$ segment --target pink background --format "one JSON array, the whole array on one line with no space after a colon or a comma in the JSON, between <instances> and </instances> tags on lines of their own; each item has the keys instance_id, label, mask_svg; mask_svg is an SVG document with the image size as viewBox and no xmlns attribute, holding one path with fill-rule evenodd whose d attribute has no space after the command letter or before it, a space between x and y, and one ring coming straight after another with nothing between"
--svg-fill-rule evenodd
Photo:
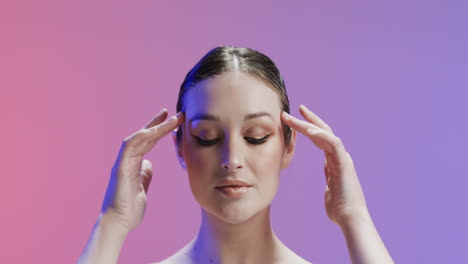
<instances>
[{"instance_id":1,"label":"pink background","mask_svg":"<svg viewBox=\"0 0 468 264\"><path fill-rule=\"evenodd\" d=\"M299 116L299 104L307 105L327 122L342 139L355 162L371 214L383 240L397 263L468 263L467 149L468 21L466 1L399 1L216 1L29 1L2 1L0 5L0 69L1 171L0 263L75 263L83 249L99 212L111 169L122 140L141 127L164 106L173 115L179 87L188 70L209 50L218 45L235 45L251 47L267 54L277 63L286 81L293 114ZM344 238L339 228L328 220L323 204L323 153L301 135L292 165L284 171L279 192L273 203L272 224L279 237L294 251L315 264L350 263ZM155 163L155 175L150 189L147 213L142 225L130 234L121 253L120 263L151 263L167 257L184 245L195 235L200 221L199 208L192 196L184 172L178 164L171 138L165 137L147 157Z\"/></svg>"}]
</instances>

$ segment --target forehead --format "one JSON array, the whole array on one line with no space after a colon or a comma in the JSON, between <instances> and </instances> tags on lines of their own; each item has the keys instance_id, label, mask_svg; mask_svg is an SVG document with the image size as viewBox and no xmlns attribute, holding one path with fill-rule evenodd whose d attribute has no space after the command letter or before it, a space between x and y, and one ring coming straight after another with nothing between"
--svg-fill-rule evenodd
<instances>
[{"instance_id":1,"label":"forehead","mask_svg":"<svg viewBox=\"0 0 468 264\"><path fill-rule=\"evenodd\" d=\"M185 113L188 120L195 115L200 114L210 114L218 116L222 119L243 119L245 115L260 112L265 112L269 113L273 116L274 120L278 119L281 112L281 105L279 96L268 83L258 77L242 72L232 72L222 75L206 79L190 89L185 96Z\"/></svg>"}]
</instances>

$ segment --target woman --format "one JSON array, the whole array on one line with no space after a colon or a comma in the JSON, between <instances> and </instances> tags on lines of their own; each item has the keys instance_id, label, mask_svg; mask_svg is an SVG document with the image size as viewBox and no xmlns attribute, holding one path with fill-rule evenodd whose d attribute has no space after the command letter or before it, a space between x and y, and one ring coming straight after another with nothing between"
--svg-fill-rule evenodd
<instances>
[{"instance_id":1,"label":"woman","mask_svg":"<svg viewBox=\"0 0 468 264\"><path fill-rule=\"evenodd\" d=\"M306 136L325 153L324 171L326 176L325 205L328 217L341 228L344 234L353 263L393 263L371 220L351 157L346 151L341 141L327 124L304 106L299 107L305 122L289 114L289 103L284 82L277 67L268 57L253 49L233 47L217 47L204 56L187 75L181 87L177 104L178 114L167 120L168 110L164 109L143 128L124 140L112 172L100 215L79 263L116 263L121 248L127 234L141 223L146 207L146 196L152 176L152 164L143 158L161 138L173 131L172 135L180 164L187 172L192 193L201 207L202 219L199 231L195 238L175 254L159 263L169 264L204 263L309 263L289 249L277 238L270 226L270 205L277 191L281 169L286 168L293 157L297 132Z\"/></svg>"}]
</instances>

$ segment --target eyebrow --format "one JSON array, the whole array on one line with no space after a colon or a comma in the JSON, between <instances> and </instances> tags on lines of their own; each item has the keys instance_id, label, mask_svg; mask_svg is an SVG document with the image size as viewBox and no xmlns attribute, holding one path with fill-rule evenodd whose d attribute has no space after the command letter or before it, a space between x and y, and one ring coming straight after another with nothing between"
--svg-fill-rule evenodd
<instances>
[{"instance_id":1,"label":"eyebrow","mask_svg":"<svg viewBox=\"0 0 468 264\"><path fill-rule=\"evenodd\" d=\"M199 120L203 120L220 121L220 118L216 116L208 114L202 113L198 113L194 115L189 121L190 125L193 121ZM244 121L245 121L261 117L266 116L274 120L272 115L270 113L266 112L256 112L258 113L253 113L245 115L244 117Z\"/></svg>"}]
</instances>

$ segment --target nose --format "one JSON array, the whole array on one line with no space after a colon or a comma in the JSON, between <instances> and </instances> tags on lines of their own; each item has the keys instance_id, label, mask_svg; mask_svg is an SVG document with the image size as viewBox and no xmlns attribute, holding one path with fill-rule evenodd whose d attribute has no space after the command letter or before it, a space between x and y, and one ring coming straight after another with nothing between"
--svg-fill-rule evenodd
<instances>
[{"instance_id":1,"label":"nose","mask_svg":"<svg viewBox=\"0 0 468 264\"><path fill-rule=\"evenodd\" d=\"M227 171L229 172L238 170L243 167L242 164L242 143L243 142L231 135L225 137L225 140L223 145L222 162L221 166Z\"/></svg>"}]
</instances>

